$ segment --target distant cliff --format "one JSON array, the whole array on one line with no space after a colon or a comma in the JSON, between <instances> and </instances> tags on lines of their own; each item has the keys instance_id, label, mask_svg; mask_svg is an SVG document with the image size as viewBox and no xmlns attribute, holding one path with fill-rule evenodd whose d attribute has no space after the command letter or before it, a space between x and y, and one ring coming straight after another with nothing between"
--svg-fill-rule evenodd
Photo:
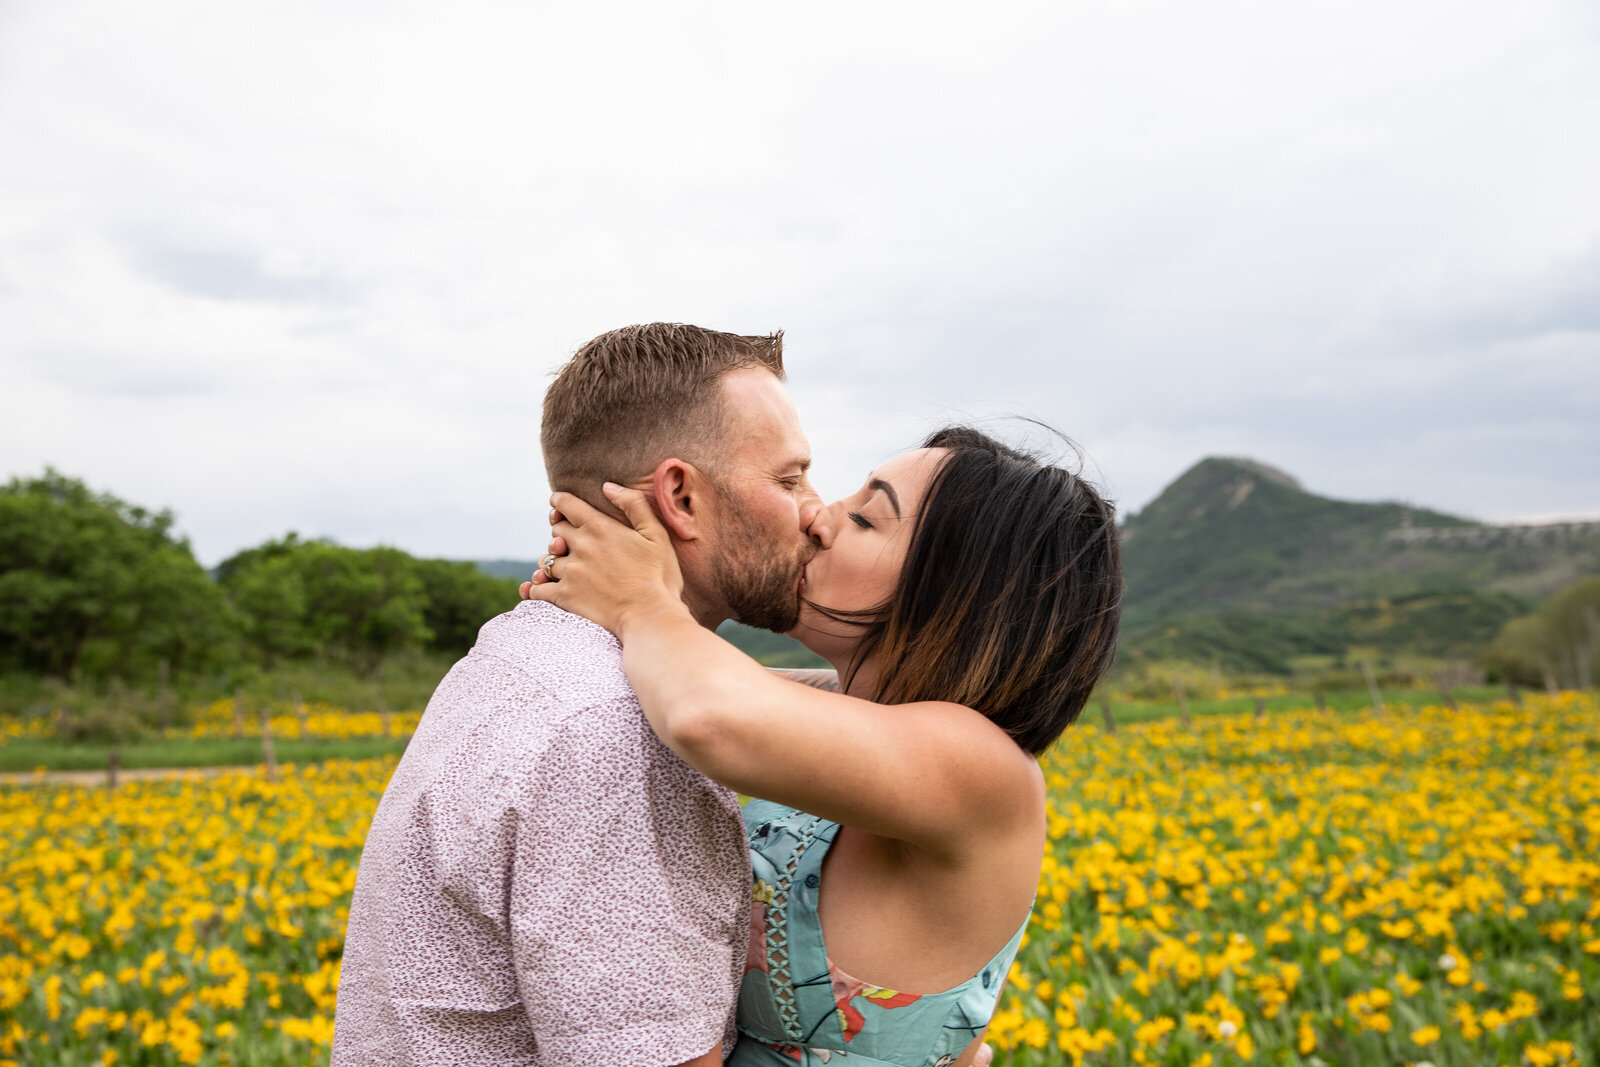
<instances>
[{"instance_id":1,"label":"distant cliff","mask_svg":"<svg viewBox=\"0 0 1600 1067\"><path fill-rule=\"evenodd\" d=\"M1467 657L1495 636L1505 622L1581 575L1600 573L1600 521L1498 527L1399 503L1342 502L1308 492L1289 474L1250 459L1208 458L1187 471L1123 526L1123 549L1127 583L1123 635L1124 659L1184 658L1247 670L1286 671L1297 656L1341 656L1351 649Z\"/></svg>"}]
</instances>

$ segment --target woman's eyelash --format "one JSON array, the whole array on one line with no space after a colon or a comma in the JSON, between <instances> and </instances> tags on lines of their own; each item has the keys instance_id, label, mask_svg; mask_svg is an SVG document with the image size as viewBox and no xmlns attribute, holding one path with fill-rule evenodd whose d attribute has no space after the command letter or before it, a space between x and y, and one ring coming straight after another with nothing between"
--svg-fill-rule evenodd
<instances>
[{"instance_id":1,"label":"woman's eyelash","mask_svg":"<svg viewBox=\"0 0 1600 1067\"><path fill-rule=\"evenodd\" d=\"M848 512L848 518L861 528L866 529L873 529L872 523L858 512Z\"/></svg>"}]
</instances>

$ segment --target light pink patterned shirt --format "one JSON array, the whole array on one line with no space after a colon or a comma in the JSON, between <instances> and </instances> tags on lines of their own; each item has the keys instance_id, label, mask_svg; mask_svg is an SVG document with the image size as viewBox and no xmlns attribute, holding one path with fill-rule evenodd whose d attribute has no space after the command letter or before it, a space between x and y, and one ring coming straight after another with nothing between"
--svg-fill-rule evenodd
<instances>
[{"instance_id":1,"label":"light pink patterned shirt","mask_svg":"<svg viewBox=\"0 0 1600 1067\"><path fill-rule=\"evenodd\" d=\"M743 970L751 874L736 796L686 765L652 734L622 669L619 643L601 627L545 603L530 601L484 625L474 649L449 672L434 695L376 810L363 853L350 914L338 998L332 1065L660 1067L689 1061L723 1040L725 1053L734 1047L733 1011Z\"/></svg>"}]
</instances>

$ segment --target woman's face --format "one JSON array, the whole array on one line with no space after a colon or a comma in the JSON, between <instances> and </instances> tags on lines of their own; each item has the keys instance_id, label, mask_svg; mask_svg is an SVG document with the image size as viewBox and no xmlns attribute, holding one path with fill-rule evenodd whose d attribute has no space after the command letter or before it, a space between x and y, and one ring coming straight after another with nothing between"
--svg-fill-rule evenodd
<instances>
[{"instance_id":1,"label":"woman's face","mask_svg":"<svg viewBox=\"0 0 1600 1067\"><path fill-rule=\"evenodd\" d=\"M849 661L861 629L824 617L810 603L837 611L870 611L886 603L897 585L927 491L946 449L918 449L893 458L871 474L859 491L822 509L808 528L819 550L806 566L802 580L800 621L790 635L835 665Z\"/></svg>"}]
</instances>

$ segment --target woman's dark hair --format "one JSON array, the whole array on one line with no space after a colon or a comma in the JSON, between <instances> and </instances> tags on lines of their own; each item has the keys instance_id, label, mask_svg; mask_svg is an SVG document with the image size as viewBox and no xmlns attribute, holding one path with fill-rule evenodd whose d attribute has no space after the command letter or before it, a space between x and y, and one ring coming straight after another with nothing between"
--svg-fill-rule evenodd
<instances>
[{"instance_id":1,"label":"woman's dark hair","mask_svg":"<svg viewBox=\"0 0 1600 1067\"><path fill-rule=\"evenodd\" d=\"M985 714L1031 754L1042 754L1076 718L1113 660L1119 624L1123 583L1113 506L1077 475L964 426L934 431L923 446L947 450L927 492L899 582L887 603L869 612L838 612L813 604L820 614L864 629L856 666L876 652L880 665L873 698L885 704L939 699L964 704Z\"/></svg>"}]
</instances>

